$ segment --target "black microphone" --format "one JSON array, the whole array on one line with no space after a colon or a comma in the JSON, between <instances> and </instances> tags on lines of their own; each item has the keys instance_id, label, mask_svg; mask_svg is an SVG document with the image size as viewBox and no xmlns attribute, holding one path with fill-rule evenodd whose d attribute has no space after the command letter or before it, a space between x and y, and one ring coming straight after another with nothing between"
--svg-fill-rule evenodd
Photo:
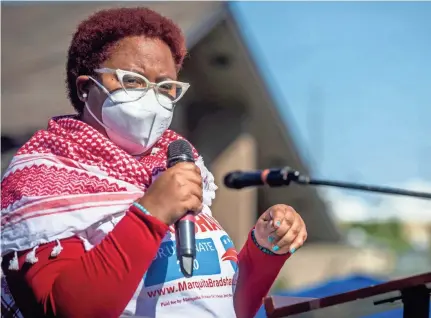
<instances>
[{"instance_id":1,"label":"black microphone","mask_svg":"<svg viewBox=\"0 0 431 318\"><path fill-rule=\"evenodd\" d=\"M401 195L425 199L431 199L431 193L414 191L387 187L361 184L328 180L324 180L312 179L307 176L303 176L297 171L289 167L285 167L280 169L270 169L251 171L235 171L226 175L224 179L224 183L226 187L234 189L241 189L245 187L268 185L271 187L287 186L292 182L302 185L320 185L357 190L387 194Z\"/></svg>"},{"instance_id":2,"label":"black microphone","mask_svg":"<svg viewBox=\"0 0 431 318\"><path fill-rule=\"evenodd\" d=\"M193 212L189 212L175 223L175 230L177 251L177 255L181 270L185 277L193 277L193 266L196 255L195 234L195 216ZM169 168L181 162L195 162L191 145L186 140L175 140L168 146L167 157L167 167Z\"/></svg>"},{"instance_id":3,"label":"black microphone","mask_svg":"<svg viewBox=\"0 0 431 318\"><path fill-rule=\"evenodd\" d=\"M226 175L224 179L224 183L228 188L239 189L246 187L268 185L274 187L278 187L284 185L288 185L295 178L299 177L299 172L298 172L286 167L282 169L270 169L250 171L235 171L230 173Z\"/></svg>"}]
</instances>

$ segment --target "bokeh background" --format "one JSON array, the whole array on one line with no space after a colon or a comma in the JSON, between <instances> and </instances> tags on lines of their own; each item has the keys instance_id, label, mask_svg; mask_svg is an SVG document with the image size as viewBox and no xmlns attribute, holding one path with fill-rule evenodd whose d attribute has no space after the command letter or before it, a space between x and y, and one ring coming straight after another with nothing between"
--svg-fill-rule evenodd
<instances>
[{"instance_id":1,"label":"bokeh background","mask_svg":"<svg viewBox=\"0 0 431 318\"><path fill-rule=\"evenodd\" d=\"M117 6L148 6L170 17L182 27L187 37L189 53L180 77L192 85L176 111L173 128L193 142L213 171L220 187L214 206L214 213L240 249L259 214L272 204L288 203L304 216L309 231L309 241L286 264L273 287L273 293L296 293L332 282L338 289L325 292L330 294L395 278L429 271L431 267L431 202L426 200L332 189L293 186L277 189L264 188L235 191L222 187L223 176L229 171L289 166L317 178L392 186L431 192L431 2L134 2L3 2L1 6L1 103L1 156L3 173L13 154L36 130L44 128L50 117L73 112L65 93L65 64L68 45L78 23L96 10Z\"/></svg>"}]
</instances>

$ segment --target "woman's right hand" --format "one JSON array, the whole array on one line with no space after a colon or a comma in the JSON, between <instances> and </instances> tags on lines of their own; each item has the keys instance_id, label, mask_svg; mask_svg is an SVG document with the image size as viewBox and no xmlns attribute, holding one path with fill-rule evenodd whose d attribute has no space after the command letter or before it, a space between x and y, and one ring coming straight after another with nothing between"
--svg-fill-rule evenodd
<instances>
[{"instance_id":1,"label":"woman's right hand","mask_svg":"<svg viewBox=\"0 0 431 318\"><path fill-rule=\"evenodd\" d=\"M181 162L163 172L150 186L145 194L138 202L148 210L152 216L156 217L167 225L171 225L181 218L189 211L191 211L197 214L202 210L203 191L202 186L202 179L200 169L193 163Z\"/></svg>"}]
</instances>

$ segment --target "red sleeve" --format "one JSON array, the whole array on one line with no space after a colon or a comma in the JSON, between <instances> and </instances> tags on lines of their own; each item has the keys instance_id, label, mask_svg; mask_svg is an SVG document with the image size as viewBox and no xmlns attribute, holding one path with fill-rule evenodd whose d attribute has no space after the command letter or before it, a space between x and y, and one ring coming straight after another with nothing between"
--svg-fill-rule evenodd
<instances>
[{"instance_id":1,"label":"red sleeve","mask_svg":"<svg viewBox=\"0 0 431 318\"><path fill-rule=\"evenodd\" d=\"M27 251L19 254L20 271L7 271L8 263L12 256L5 257L2 265L5 272L9 287L18 306L26 317L119 317L132 297L144 275L156 254L161 241L168 230L168 226L153 217L145 215L132 206L124 217L108 235L96 246L90 252L85 252L81 241L77 238L62 239L63 251L55 258L50 258L50 254L55 243L40 246L37 251L38 262L32 265L24 262Z\"/></svg>"},{"instance_id":2,"label":"red sleeve","mask_svg":"<svg viewBox=\"0 0 431 318\"><path fill-rule=\"evenodd\" d=\"M279 272L287 259L289 258L290 254L282 255L269 255L263 252L256 246L251 237L250 232L248 239L238 256L239 270L239 274L234 296L234 301L235 311L238 318L253 318L262 304L262 300L268 293Z\"/></svg>"}]
</instances>

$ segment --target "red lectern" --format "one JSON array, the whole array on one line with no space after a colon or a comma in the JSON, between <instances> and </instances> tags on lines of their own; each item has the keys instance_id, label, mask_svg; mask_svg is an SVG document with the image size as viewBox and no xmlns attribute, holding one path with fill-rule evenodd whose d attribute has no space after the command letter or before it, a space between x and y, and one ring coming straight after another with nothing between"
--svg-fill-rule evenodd
<instances>
[{"instance_id":1,"label":"red lectern","mask_svg":"<svg viewBox=\"0 0 431 318\"><path fill-rule=\"evenodd\" d=\"M431 272L423 274L395 280L380 284L344 293L322 298L302 298L277 296L267 297L264 301L267 317L271 318L282 317L321 318L352 318L361 317L403 306L403 318L429 318L431 282Z\"/></svg>"}]
</instances>

